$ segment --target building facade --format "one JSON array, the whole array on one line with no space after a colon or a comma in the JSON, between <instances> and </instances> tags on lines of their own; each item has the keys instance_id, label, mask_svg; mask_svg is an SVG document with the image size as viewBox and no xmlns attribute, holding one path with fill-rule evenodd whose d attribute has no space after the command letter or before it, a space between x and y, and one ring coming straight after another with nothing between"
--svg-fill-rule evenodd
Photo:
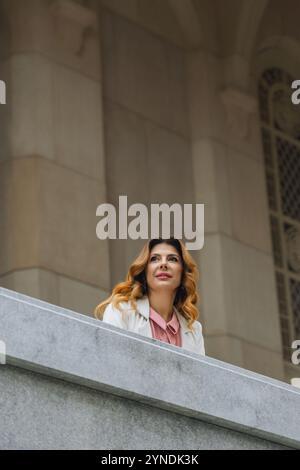
<instances>
[{"instance_id":1,"label":"building facade","mask_svg":"<svg viewBox=\"0 0 300 470\"><path fill-rule=\"evenodd\" d=\"M200 316L208 355L250 370L287 381L300 373L291 362L291 341L300 338L300 135L299 131L300 111L291 102L291 82L300 77L300 36L297 20L300 7L296 0L98 0L0 0L0 78L7 84L7 105L1 106L0 195L0 285L91 316L96 304L106 297L115 283L123 279L129 266L143 244L143 240L98 240L96 236L96 207L107 201L117 206L119 195L128 195L128 203L205 203L205 244L201 251L192 253L200 269Z\"/></svg>"}]
</instances>

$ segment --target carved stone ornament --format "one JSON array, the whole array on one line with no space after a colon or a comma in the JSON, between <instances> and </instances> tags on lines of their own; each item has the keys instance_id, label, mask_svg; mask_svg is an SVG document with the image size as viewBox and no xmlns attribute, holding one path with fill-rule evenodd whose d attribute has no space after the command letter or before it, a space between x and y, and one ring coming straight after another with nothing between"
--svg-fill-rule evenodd
<instances>
[{"instance_id":1,"label":"carved stone ornament","mask_svg":"<svg viewBox=\"0 0 300 470\"><path fill-rule=\"evenodd\" d=\"M97 28L97 16L95 12L76 2L71 0L54 0L50 5L50 9L55 21L55 27L61 43L71 52L75 54L80 55L84 47L84 42L88 33L95 31Z\"/></svg>"},{"instance_id":2,"label":"carved stone ornament","mask_svg":"<svg viewBox=\"0 0 300 470\"><path fill-rule=\"evenodd\" d=\"M237 89L231 88L227 88L221 92L221 99L226 109L227 120L228 126L231 132L235 134L237 138L244 139L247 137L249 130L249 125L250 115L257 111L257 104L256 99Z\"/></svg>"}]
</instances>

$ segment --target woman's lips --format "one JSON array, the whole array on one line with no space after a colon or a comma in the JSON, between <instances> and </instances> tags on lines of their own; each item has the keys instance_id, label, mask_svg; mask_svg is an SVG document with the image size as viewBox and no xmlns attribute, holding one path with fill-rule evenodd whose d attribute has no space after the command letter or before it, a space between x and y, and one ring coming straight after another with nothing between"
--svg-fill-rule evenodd
<instances>
[{"instance_id":1,"label":"woman's lips","mask_svg":"<svg viewBox=\"0 0 300 470\"><path fill-rule=\"evenodd\" d=\"M157 278L162 279L170 279L172 276L168 274L160 274L156 276Z\"/></svg>"}]
</instances>

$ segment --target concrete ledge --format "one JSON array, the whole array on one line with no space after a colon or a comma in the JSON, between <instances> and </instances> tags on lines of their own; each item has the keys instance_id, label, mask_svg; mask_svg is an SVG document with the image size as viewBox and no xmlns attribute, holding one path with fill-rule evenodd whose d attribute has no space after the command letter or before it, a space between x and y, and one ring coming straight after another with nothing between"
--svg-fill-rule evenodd
<instances>
[{"instance_id":1,"label":"concrete ledge","mask_svg":"<svg viewBox=\"0 0 300 470\"><path fill-rule=\"evenodd\" d=\"M144 414L151 407L155 424L148 434L143 428L146 449L149 443L159 444L166 435L160 435L166 413L176 429L180 420L188 420L186 425L201 429L202 441L180 441L186 450L190 445L206 448L238 447L261 448L300 447L300 390L281 382L222 362L211 358L202 356L107 325L95 319L4 289L0 287L0 339L6 343L6 365L0 365L0 375L2 396L6 396L6 401L0 401L0 440L6 448L28 448L28 441L35 448L48 448L49 432L45 433L45 440L39 435L30 441L25 421L31 420L31 429L38 427L42 430L43 426L39 421L38 410L48 406L48 414L53 422L51 443L55 446L55 430L60 434L58 415L50 395L48 401L41 391L30 405L22 409L22 421L17 413L13 415L13 408L17 409L22 396L19 392L20 386L25 380L35 395L43 378L48 382L48 389L55 387L58 398L61 394L57 388L72 386L71 390L75 393L79 385L82 402L82 419L86 422L84 410L89 408L90 393L98 393L99 403L110 403L106 412L106 436L101 438L102 421L95 423L92 417L88 425L97 430L98 440L89 448L104 448L105 441L111 450L117 442L121 448L124 442L125 410L119 413L120 430L114 428L109 435L109 419L115 422L118 412L112 404L114 400L120 400ZM60 417L64 426L71 429L74 424L74 411L69 396L65 407L60 403ZM64 432L65 441L61 442L60 448L71 448L76 445L80 448L88 448L88 443L68 441L68 434ZM125 448L141 448L137 438L129 442L127 433ZM178 443L178 437L173 429L173 441ZM209 442L202 437L205 432L210 436ZM153 437L154 428L158 436Z\"/></svg>"}]
</instances>

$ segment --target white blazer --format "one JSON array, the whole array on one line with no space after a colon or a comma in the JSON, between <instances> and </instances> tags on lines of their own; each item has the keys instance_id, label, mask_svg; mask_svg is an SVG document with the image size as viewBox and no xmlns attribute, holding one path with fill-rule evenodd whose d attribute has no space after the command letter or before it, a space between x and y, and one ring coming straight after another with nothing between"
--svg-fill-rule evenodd
<instances>
[{"instance_id":1,"label":"white blazer","mask_svg":"<svg viewBox=\"0 0 300 470\"><path fill-rule=\"evenodd\" d=\"M131 302L121 302L120 306L124 314L117 308L113 307L112 303L108 304L103 315L103 321L117 327L143 335L152 339L152 332L149 318L150 310L150 305L147 295L142 298L137 300L137 308L135 311L130 303ZM182 348L186 349L193 352L205 355L204 341L203 339L201 322L195 321L193 324L194 331L188 328L187 321L174 306L174 309L180 324L180 328L182 344Z\"/></svg>"}]
</instances>

